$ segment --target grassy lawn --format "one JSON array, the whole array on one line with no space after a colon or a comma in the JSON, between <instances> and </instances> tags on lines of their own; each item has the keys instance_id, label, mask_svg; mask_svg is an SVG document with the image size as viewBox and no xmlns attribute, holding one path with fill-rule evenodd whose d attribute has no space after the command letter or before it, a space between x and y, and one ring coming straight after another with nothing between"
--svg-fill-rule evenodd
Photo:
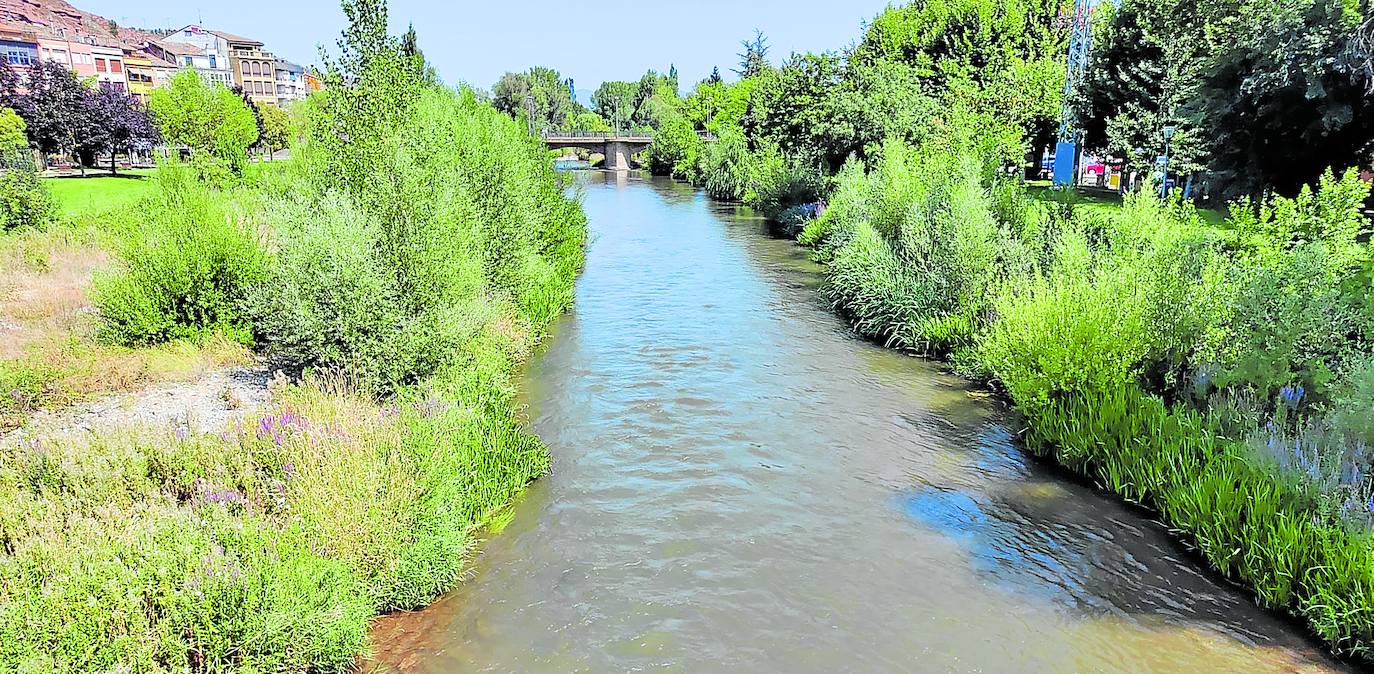
<instances>
[{"instance_id":1,"label":"grassy lawn","mask_svg":"<svg viewBox=\"0 0 1374 674\"><path fill-rule=\"evenodd\" d=\"M1121 208L1122 200L1119 196L1107 196L1078 192L1076 196L1070 197L1075 207L1087 211L1115 212ZM1028 191L1034 198L1062 202L1066 200L1066 195L1049 187L1047 182L1036 181L1028 185ZM1226 228L1227 215L1223 210L1199 207L1197 211L1199 215L1206 224L1222 229Z\"/></svg>"},{"instance_id":2,"label":"grassy lawn","mask_svg":"<svg viewBox=\"0 0 1374 674\"><path fill-rule=\"evenodd\" d=\"M137 169L120 172L116 177L106 174L84 177L65 177L43 179L52 192L62 213L69 216L85 212L101 212L133 204L152 189L152 181L147 178L154 173L154 169Z\"/></svg>"}]
</instances>

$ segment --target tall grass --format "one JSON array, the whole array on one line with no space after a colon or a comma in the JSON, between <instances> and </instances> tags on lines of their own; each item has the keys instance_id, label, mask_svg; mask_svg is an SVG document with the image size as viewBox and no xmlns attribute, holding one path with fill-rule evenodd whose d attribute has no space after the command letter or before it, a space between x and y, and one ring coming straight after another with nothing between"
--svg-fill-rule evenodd
<instances>
[{"instance_id":1,"label":"tall grass","mask_svg":"<svg viewBox=\"0 0 1374 674\"><path fill-rule=\"evenodd\" d=\"M422 62L406 54L371 3L355 3L332 88L310 103L307 136L293 148L294 160L252 184L216 189L171 166L149 203L151 227L136 229L116 274L101 282L98 298L107 340L154 344L191 332L238 335L300 378L274 392L272 405L230 428L198 434L175 428L134 430L86 439L32 438L0 455L0 671L345 671L367 647L367 626L378 612L418 608L459 581L477 529L549 467L547 450L516 419L514 374L556 316L571 304L573 279L582 264L586 220L532 137L467 91L450 91L426 79Z\"/></svg>"},{"instance_id":2,"label":"tall grass","mask_svg":"<svg viewBox=\"0 0 1374 674\"><path fill-rule=\"evenodd\" d=\"M1360 205L1370 190L1353 175L1329 176L1297 197L1236 205L1228 232L1213 228L1190 206L1138 193L1113 212L1034 198L995 170L1001 144L969 139L984 126L958 127L968 119L951 113L946 135L914 148L890 141L869 171L852 162L838 174L826 213L806 225L799 236L827 266L828 293L859 330L891 346L950 357L960 369L1005 391L1028 420L1030 445L1131 500L1154 507L1222 572L1250 586L1265 604L1301 615L1337 651L1374 656L1374 463L1368 417L1374 413L1374 306L1366 289L1374 268Z\"/></svg>"}]
</instances>

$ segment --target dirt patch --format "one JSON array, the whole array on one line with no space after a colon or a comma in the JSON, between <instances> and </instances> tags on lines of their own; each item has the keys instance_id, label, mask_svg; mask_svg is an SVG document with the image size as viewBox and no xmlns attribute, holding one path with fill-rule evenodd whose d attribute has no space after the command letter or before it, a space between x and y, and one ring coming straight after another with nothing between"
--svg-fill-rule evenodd
<instances>
[{"instance_id":1,"label":"dirt patch","mask_svg":"<svg viewBox=\"0 0 1374 674\"><path fill-rule=\"evenodd\" d=\"M35 254L39 261L26 260L22 250L10 250L4 255L7 272L0 281L0 332L5 336L0 342L0 359L18 358L29 345L73 334L82 334L93 330L94 319L86 294L94 272L109 265L109 255L101 250L69 246L59 242L48 247L40 247Z\"/></svg>"},{"instance_id":2,"label":"dirt patch","mask_svg":"<svg viewBox=\"0 0 1374 674\"><path fill-rule=\"evenodd\" d=\"M216 369L192 381L156 385L136 392L109 396L58 411L41 411L31 414L26 425L3 436L5 440L27 437L48 437L78 434L98 434L121 428L144 426L181 427L193 432L218 430L247 416L271 400L272 373L263 366Z\"/></svg>"}]
</instances>

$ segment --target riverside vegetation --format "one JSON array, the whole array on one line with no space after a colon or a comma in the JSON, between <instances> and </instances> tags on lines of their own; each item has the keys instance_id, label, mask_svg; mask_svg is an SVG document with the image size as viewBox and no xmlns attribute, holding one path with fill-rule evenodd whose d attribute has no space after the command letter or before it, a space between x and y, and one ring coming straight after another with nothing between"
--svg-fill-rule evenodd
<instances>
[{"instance_id":1,"label":"riverside vegetation","mask_svg":"<svg viewBox=\"0 0 1374 674\"><path fill-rule=\"evenodd\" d=\"M368 648L368 626L377 613L420 607L458 582L475 529L548 468L547 451L515 418L513 373L572 297L572 280L582 264L586 220L527 131L472 95L440 86L412 41L387 36L385 3L371 0L344 1L350 23L327 70L331 86L306 104L291 161L251 177L232 147L197 149L191 166L163 165L150 194L117 224L116 266L97 276L92 290L100 343L140 352L173 344L237 343L253 347L273 365L302 377L274 391L273 402L250 423L201 434L168 427L77 439L30 437L0 453L0 671L342 671ZM211 86L187 80L177 90Z\"/></svg>"},{"instance_id":2,"label":"riverside vegetation","mask_svg":"<svg viewBox=\"0 0 1374 674\"><path fill-rule=\"evenodd\" d=\"M920 2L888 9L870 24L861 42L843 54L793 54L780 68L768 65L764 40L746 41L736 84L711 77L661 115L646 160L651 171L694 181L713 197L750 203L828 266L826 292L860 332L892 347L947 359L957 370L1005 392L1027 421L1026 444L1129 500L1151 507L1220 572L1253 590L1261 603L1296 614L1337 652L1374 659L1374 294L1369 222L1360 212L1371 191L1353 170L1306 176L1310 185L1281 195L1260 191L1231 203L1228 221L1218 226L1188 203L1147 190L1128 195L1118 209L1080 208L1071 194L1046 196L1006 172L1047 139L1058 114L1066 33L1055 28L1053 2ZM1306 24L1312 67L1323 76L1369 83L1368 51L1357 40L1370 27L1368 5L1314 2L1293 16L1321 16ZM1224 38L1247 44L1189 56L1194 78L1255 45L1284 28L1268 25L1265 0L1223 3L1201 23L1229 16ZM1292 176L1228 166L1234 134L1222 131L1210 156L1201 129L1225 129L1226 119L1189 124L1189 161L1212 168L1228 194L1257 182L1283 186ZM1109 135L1134 138L1119 125L1165 123L1183 107L1125 113ZM1146 0L1132 0L1103 20L1109 31L1129 33ZM1232 69L1213 88L1247 82ZM1278 99L1295 84L1269 79ZM695 131L713 131L719 142L703 143ZM1374 95L1365 94L1360 110L1374 110ZM1172 58L1161 51L1144 68Z\"/></svg>"}]
</instances>

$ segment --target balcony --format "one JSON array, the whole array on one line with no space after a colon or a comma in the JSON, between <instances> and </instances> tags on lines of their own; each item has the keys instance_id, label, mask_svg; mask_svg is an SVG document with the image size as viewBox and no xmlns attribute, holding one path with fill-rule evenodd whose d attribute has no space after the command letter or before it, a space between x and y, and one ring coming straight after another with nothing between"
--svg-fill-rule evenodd
<instances>
[{"instance_id":1,"label":"balcony","mask_svg":"<svg viewBox=\"0 0 1374 674\"><path fill-rule=\"evenodd\" d=\"M269 52L258 50L232 50L229 54L233 57L241 59L253 59L270 60L275 61L275 56Z\"/></svg>"}]
</instances>

